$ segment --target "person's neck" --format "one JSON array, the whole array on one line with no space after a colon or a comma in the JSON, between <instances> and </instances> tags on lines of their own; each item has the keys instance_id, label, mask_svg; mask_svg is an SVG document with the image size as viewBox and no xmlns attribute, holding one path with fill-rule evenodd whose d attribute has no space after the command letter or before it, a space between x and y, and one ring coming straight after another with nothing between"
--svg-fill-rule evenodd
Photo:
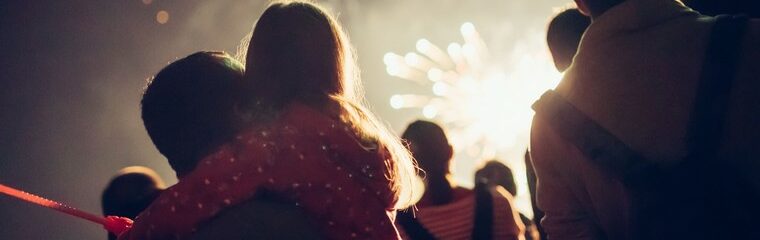
<instances>
[{"instance_id":1,"label":"person's neck","mask_svg":"<svg viewBox=\"0 0 760 240\"><path fill-rule=\"evenodd\" d=\"M442 205L450 203L454 198L454 193L455 183L449 178L451 178L450 174L440 175L441 176L429 175L426 178L426 188L422 198L422 202L426 204L433 205Z\"/></svg>"}]
</instances>

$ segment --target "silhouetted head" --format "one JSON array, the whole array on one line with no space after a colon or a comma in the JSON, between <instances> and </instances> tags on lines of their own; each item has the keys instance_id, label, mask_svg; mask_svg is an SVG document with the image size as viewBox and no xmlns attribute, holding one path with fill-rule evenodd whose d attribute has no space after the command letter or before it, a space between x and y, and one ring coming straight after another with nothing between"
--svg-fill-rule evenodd
<instances>
[{"instance_id":1,"label":"silhouetted head","mask_svg":"<svg viewBox=\"0 0 760 240\"><path fill-rule=\"evenodd\" d=\"M453 154L453 150L443 129L436 124L428 121L417 120L409 125L402 135L418 164L420 169L424 171L424 176L435 177L443 177L449 174L451 161Z\"/></svg>"},{"instance_id":2,"label":"silhouetted head","mask_svg":"<svg viewBox=\"0 0 760 240\"><path fill-rule=\"evenodd\" d=\"M291 103L296 102L307 105L334 119L344 122L361 135L359 141L384 147L392 156L394 163L388 163L392 168L388 176L399 199L397 207L404 207L411 204L412 190L415 174L414 160L398 139L365 107L361 83L357 73L356 63L349 40L336 20L320 7L312 3L297 1L275 2L266 9L254 27L247 50L245 81L248 97L241 102L246 113L251 115L251 124L256 124L276 119L277 114Z\"/></svg>"},{"instance_id":3,"label":"silhouetted head","mask_svg":"<svg viewBox=\"0 0 760 240\"><path fill-rule=\"evenodd\" d=\"M103 192L101 201L103 213L106 217L109 215L127 217L133 219L141 212L149 206L165 187L163 182L157 174L151 169L144 167L134 166L122 169L117 174L109 183ZM115 239L115 236L109 234L109 239Z\"/></svg>"},{"instance_id":4,"label":"silhouetted head","mask_svg":"<svg viewBox=\"0 0 760 240\"><path fill-rule=\"evenodd\" d=\"M221 144L227 141L236 131L235 108L242 82L244 67L228 55L220 52L199 52L169 64L163 69L147 84L141 103L143 121L148 133L157 149L167 158L171 166L180 177L192 171L200 159L209 154Z\"/></svg>"},{"instance_id":5,"label":"silhouetted head","mask_svg":"<svg viewBox=\"0 0 760 240\"><path fill-rule=\"evenodd\" d=\"M601 15L611 8L625 1L626 0L574 0L580 11L586 15L595 18Z\"/></svg>"},{"instance_id":6,"label":"silhouetted head","mask_svg":"<svg viewBox=\"0 0 760 240\"><path fill-rule=\"evenodd\" d=\"M517 189L512 170L501 162L497 160L490 160L480 169L476 171L475 177L476 179L476 184L486 184L490 186L501 186L503 187L514 196L517 192Z\"/></svg>"},{"instance_id":7,"label":"silhouetted head","mask_svg":"<svg viewBox=\"0 0 760 240\"><path fill-rule=\"evenodd\" d=\"M583 34L591 22L590 17L583 15L578 9L572 8L563 11L554 17L548 25L547 36L547 43L552 55L556 68L561 72L565 71L571 64L574 57L578 49L579 44Z\"/></svg>"},{"instance_id":8,"label":"silhouetted head","mask_svg":"<svg viewBox=\"0 0 760 240\"><path fill-rule=\"evenodd\" d=\"M305 103L325 104L332 97L342 97L353 99L354 78L351 72L353 65L349 43L336 21L318 6L305 2L288 2L286 3L275 3L265 10L254 28L246 59L248 70L245 78L253 85L254 97L257 102L277 109L294 100L299 100Z\"/></svg>"}]
</instances>

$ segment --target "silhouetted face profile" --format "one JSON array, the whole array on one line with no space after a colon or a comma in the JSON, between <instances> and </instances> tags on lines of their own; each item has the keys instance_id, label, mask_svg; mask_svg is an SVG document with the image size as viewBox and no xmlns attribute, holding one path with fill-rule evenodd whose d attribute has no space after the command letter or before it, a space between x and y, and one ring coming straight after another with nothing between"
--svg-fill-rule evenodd
<instances>
[{"instance_id":1,"label":"silhouetted face profile","mask_svg":"<svg viewBox=\"0 0 760 240\"><path fill-rule=\"evenodd\" d=\"M451 146L443 129L436 124L431 122L418 120L410 124L402 135L402 139L406 141L412 154L417 161L419 168L425 172L425 176L436 177L442 177L450 173L450 167L453 151Z\"/></svg>"},{"instance_id":2,"label":"silhouetted face profile","mask_svg":"<svg viewBox=\"0 0 760 240\"><path fill-rule=\"evenodd\" d=\"M568 9L555 16L549 24L547 32L547 43L552 55L556 68L561 72L565 71L570 66L575 55L578 49L579 44L583 34L591 22L590 18L584 15L577 9Z\"/></svg>"},{"instance_id":3,"label":"silhouetted face profile","mask_svg":"<svg viewBox=\"0 0 760 240\"><path fill-rule=\"evenodd\" d=\"M194 169L198 161L213 151L221 144L229 140L236 131L235 107L239 97L244 69L242 65L225 53L215 52L199 52L172 63L160 71L147 86L141 102L143 121L147 131L157 149L167 158L179 178Z\"/></svg>"}]
</instances>

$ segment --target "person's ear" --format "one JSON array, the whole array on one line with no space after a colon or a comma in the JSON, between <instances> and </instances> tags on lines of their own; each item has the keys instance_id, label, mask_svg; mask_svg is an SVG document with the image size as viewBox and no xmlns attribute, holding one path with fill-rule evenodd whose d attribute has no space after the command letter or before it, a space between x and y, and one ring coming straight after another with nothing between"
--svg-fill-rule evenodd
<instances>
[{"instance_id":1,"label":"person's ear","mask_svg":"<svg viewBox=\"0 0 760 240\"><path fill-rule=\"evenodd\" d=\"M591 16L591 12L590 12L588 7L586 4L585 0L574 0L574 1L576 4L578 9L583 15L591 17L589 16Z\"/></svg>"}]
</instances>

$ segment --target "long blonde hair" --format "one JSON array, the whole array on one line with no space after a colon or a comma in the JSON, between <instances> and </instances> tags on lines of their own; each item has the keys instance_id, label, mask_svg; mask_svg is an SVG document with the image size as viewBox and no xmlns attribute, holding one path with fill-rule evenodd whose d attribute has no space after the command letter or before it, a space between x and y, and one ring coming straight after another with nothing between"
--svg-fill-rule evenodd
<instances>
[{"instance_id":1,"label":"long blonde hair","mask_svg":"<svg viewBox=\"0 0 760 240\"><path fill-rule=\"evenodd\" d=\"M349 124L367 140L374 141L387 148L394 162L390 176L386 176L391 182L391 188L398 194L397 209L411 205L416 166L414 160L400 140L385 127L367 107L354 52L346 35L339 24L321 7L313 3L301 1L279 1L271 4L264 12L254 28L245 58L246 66L246 81L250 84L251 98L247 100L247 107L261 111L275 114L291 101L298 101L328 113L336 113L341 120Z\"/></svg>"}]
</instances>

